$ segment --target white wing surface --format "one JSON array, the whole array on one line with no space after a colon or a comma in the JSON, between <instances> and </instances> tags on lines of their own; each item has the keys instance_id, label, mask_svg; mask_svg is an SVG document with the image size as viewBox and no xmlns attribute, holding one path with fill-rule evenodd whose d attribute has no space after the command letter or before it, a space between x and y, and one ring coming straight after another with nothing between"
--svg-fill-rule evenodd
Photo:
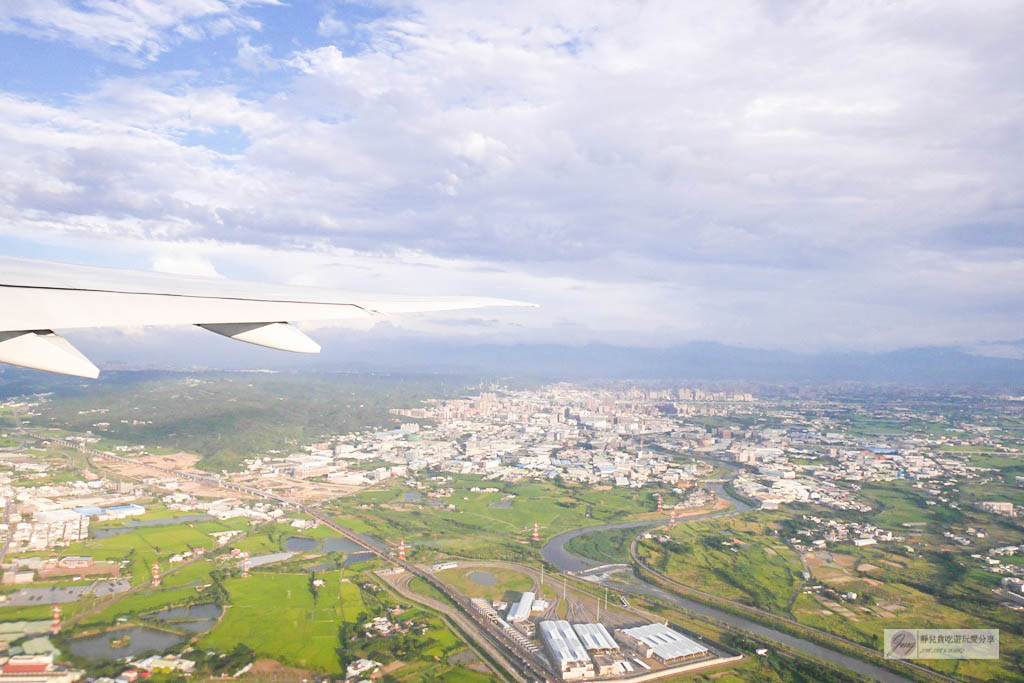
<instances>
[{"instance_id":1,"label":"white wing surface","mask_svg":"<svg viewBox=\"0 0 1024 683\"><path fill-rule=\"evenodd\" d=\"M237 340L288 351L317 353L321 347L287 321L314 320L338 320L380 314L427 312L497 306L532 306L521 301L465 296L390 295L255 283L81 266L22 259L0 258L0 362L43 370L86 377L98 377L98 369L54 330L94 327L126 327L193 324Z\"/></svg>"}]
</instances>

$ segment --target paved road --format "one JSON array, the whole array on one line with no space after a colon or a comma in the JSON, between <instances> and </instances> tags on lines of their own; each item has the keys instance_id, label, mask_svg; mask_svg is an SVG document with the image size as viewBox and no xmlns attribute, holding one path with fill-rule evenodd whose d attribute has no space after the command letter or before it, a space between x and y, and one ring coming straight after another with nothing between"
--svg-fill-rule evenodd
<instances>
[{"instance_id":1,"label":"paved road","mask_svg":"<svg viewBox=\"0 0 1024 683\"><path fill-rule=\"evenodd\" d=\"M603 579L597 583L607 583L618 591L652 596L690 611L782 644L792 649L839 665L853 672L888 683L905 683L908 679L881 667L763 625L750 619L685 598L630 576L626 581ZM655 522L637 522L602 525L569 531L552 538L542 549L544 559L554 564L564 571L577 572L602 565L601 563L575 554L565 548L567 541L582 535L602 531L621 529L638 529L665 523L668 519ZM730 510L680 519L676 523L682 523L739 513L751 509L748 505L730 496L718 484L716 492L719 498L731 502L735 507Z\"/></svg>"}]
</instances>

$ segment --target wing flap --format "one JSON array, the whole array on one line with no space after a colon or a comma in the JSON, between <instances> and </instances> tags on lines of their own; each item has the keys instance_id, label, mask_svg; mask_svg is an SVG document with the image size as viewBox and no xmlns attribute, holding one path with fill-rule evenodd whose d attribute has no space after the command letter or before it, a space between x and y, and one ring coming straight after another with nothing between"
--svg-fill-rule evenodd
<instances>
[{"instance_id":1,"label":"wing flap","mask_svg":"<svg viewBox=\"0 0 1024 683\"><path fill-rule=\"evenodd\" d=\"M287 323L277 322L275 323L252 323L204 324L198 326L216 333L240 341L279 350L302 353L319 353L322 347L297 328Z\"/></svg>"},{"instance_id":2,"label":"wing flap","mask_svg":"<svg viewBox=\"0 0 1024 683\"><path fill-rule=\"evenodd\" d=\"M18 331L0 332L0 362L40 370L95 379L99 374L99 369L65 339L50 330L34 330L30 331Z\"/></svg>"}]
</instances>

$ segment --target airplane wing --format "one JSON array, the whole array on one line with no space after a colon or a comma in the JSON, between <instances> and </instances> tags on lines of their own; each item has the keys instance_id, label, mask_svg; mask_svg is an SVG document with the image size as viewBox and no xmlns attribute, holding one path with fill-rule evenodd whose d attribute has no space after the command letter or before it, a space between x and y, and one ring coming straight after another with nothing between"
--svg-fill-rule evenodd
<instances>
[{"instance_id":1,"label":"airplane wing","mask_svg":"<svg viewBox=\"0 0 1024 683\"><path fill-rule=\"evenodd\" d=\"M193 324L234 339L281 350L310 353L320 352L320 346L287 321L308 320L338 320L379 314L412 313L496 306L533 306L525 302L481 297L376 294L245 282L83 266L24 259L0 258L0 362L8 364L95 379L100 371L71 344L52 330L94 327L125 327Z\"/></svg>"}]
</instances>

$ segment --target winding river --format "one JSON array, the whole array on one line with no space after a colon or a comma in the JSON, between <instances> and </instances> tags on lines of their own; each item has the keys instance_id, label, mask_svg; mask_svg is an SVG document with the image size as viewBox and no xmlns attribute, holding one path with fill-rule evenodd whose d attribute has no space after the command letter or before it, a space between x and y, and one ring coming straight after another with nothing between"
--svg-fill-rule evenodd
<instances>
[{"instance_id":1,"label":"winding river","mask_svg":"<svg viewBox=\"0 0 1024 683\"><path fill-rule=\"evenodd\" d=\"M766 639L778 642L792 649L836 664L856 673L888 683L900 683L910 680L877 665L835 651L808 640L788 634L743 617L669 592L631 575L623 577L621 571L616 578L601 576L592 577L596 582L613 588L621 592L651 596L689 611L749 632ZM600 562L573 553L565 547L571 539L587 534L611 530L644 528L664 524L666 520L655 521L631 522L591 526L562 533L549 540L542 549L542 558L567 572L580 572L600 566ZM748 505L730 496L721 485L715 485L717 497L732 503L732 509L679 519L677 524L741 513L752 508Z\"/></svg>"}]
</instances>

